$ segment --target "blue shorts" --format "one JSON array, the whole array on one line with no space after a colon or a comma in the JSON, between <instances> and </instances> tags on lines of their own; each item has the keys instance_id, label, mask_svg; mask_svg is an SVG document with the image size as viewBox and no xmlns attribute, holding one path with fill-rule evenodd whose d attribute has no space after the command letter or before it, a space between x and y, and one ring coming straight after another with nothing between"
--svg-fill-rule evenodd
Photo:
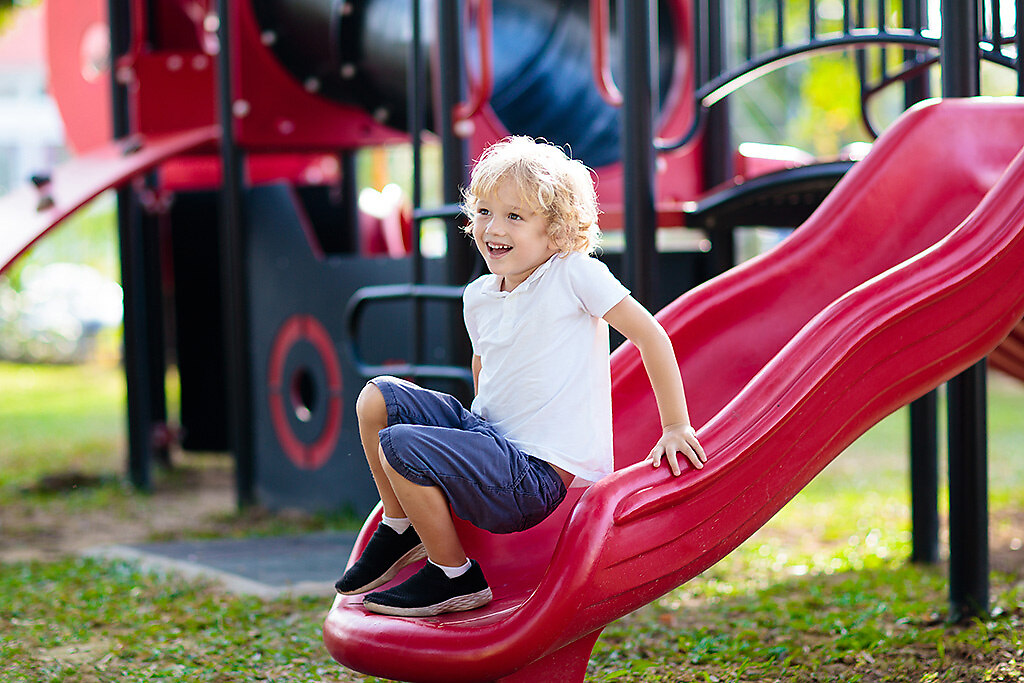
<instances>
[{"instance_id":1,"label":"blue shorts","mask_svg":"<svg viewBox=\"0 0 1024 683\"><path fill-rule=\"evenodd\" d=\"M379 377L370 381L381 391L387 407L388 427L379 432L381 447L389 463L401 476L418 485L440 487L456 515L482 529L495 533L509 533L524 530L539 523L553 512L566 495L566 488L559 475L548 463L522 452L482 418L467 410L452 396L422 388L410 382L392 377Z\"/></svg>"}]
</instances>

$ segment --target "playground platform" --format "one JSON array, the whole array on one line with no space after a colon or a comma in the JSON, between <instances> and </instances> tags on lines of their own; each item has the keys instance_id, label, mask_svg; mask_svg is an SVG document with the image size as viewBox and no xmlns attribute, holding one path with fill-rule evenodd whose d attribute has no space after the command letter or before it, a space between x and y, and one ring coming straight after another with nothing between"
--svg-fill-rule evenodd
<instances>
[{"instance_id":1,"label":"playground platform","mask_svg":"<svg viewBox=\"0 0 1024 683\"><path fill-rule=\"evenodd\" d=\"M297 535L234 539L219 539L102 546L87 550L83 554L90 557L127 560L140 566L143 570L216 581L232 593L270 598L286 595L334 596L334 583L348 558L356 536L356 532L323 532Z\"/></svg>"}]
</instances>

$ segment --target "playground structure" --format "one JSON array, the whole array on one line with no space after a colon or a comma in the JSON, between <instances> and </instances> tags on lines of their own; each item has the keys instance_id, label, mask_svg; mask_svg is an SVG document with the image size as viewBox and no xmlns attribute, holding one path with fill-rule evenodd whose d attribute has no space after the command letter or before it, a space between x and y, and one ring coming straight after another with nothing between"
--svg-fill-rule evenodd
<instances>
[{"instance_id":1,"label":"playground structure","mask_svg":"<svg viewBox=\"0 0 1024 683\"><path fill-rule=\"evenodd\" d=\"M767 37L757 31L753 1L735 5L733 15L742 17L738 53L731 48L725 2L575 0L360 0L355 2L260 0L47 0L51 80L76 157L41 182L0 198L0 270L94 195L117 186L123 268L131 475L137 486L148 487L151 464L166 457L165 339L170 338L181 379L181 447L234 452L240 503L368 510L376 501L358 441L352 404L367 375L390 371L465 395L468 357L457 304L460 289L480 268L469 242L458 237L456 202L470 160L487 143L510 132L535 135L568 145L599 173L604 231L624 233L625 249L604 256L640 299L656 310L734 261L733 228L751 225L801 225L854 162L841 158L812 164L740 155L730 133L729 96L754 77L827 51L856 51L863 107L878 93L900 87L907 106L932 95L928 68L941 63L942 96L979 96L979 59L1016 70L1018 95L1024 94L1019 14L1008 24L1005 3L943 1L941 36L924 3L842 2L841 18L825 25L812 1L796 42L792 17L780 0ZM849 236L879 225L859 222L831 242L821 216L837 210L835 198L796 232L797 244L815 243L827 273L812 284L799 277L791 260L769 277L773 256L746 266L664 310L660 317L673 331L687 378L709 372L723 394L693 402L711 441L726 403L752 416L769 384L785 381L773 356L812 344L802 326L849 291L890 294L882 284L859 285L944 238L983 200L1021 145L1010 128L996 151L976 152L984 142L947 123L956 168L946 194L933 194L914 167L918 150L847 177L845 197L887 183L892 193L862 209L956 197L933 225L922 218L864 245ZM826 435L827 421L800 436L833 437L802 468L765 483L769 499L741 499L732 510L746 516L714 549L674 551L678 567L632 593L647 601L716 560L763 522L847 443L880 417L914 398L915 557L937 559L937 456L934 450L934 394L924 393L963 369L949 384L951 484L951 596L954 612L984 611L987 602L982 365L968 364L993 349L991 365L1024 379L1024 338L1015 302L991 297L1017 318L997 324L977 313L988 331L972 344L951 337L956 359L889 390L875 382L879 402ZM514 626L533 636L533 655L496 654L465 670L468 681L506 675L553 651L587 652L604 620L626 608L622 601L556 633L527 619L499 628L508 609L527 616L563 570L590 557L557 542L562 525L605 509L616 528L693 495L697 505L729 486L711 482L737 455L665 498L651 479L626 470L542 527L534 558L477 625L493 623L468 640L509 636ZM412 223L441 218L449 235L444 258L425 258L406 221L374 221L356 209L358 151L391 143L412 145ZM693 333L687 308L713 294L771 282L817 292L758 349L737 353L749 311L730 302L734 318L718 317L703 345L689 346L680 335ZM324 628L329 647L345 663L371 670L378 660L350 623L366 625L387 648L435 627L394 620L370 627L355 605L339 603ZM646 437L650 413L624 348L616 354L616 434ZM677 225L703 229L712 246L709 253L657 250L656 230ZM423 144L428 137L440 146L441 205L423 207ZM82 39L109 26L112 66L98 78L82 61L102 62ZM991 213L1013 203L1003 182L971 225L1007 227ZM953 108L907 118L900 134L912 138L914 123L941 118L967 122L973 114ZM1018 119L1018 105L981 107L988 130ZM850 246L871 254L871 271L841 267L837 253ZM499 568L508 552L485 538L472 541ZM865 56L900 54L905 61L870 68ZM701 360L705 352L745 357L735 365ZM778 299L754 287L761 308ZM637 459L619 443L620 466Z\"/></svg>"}]
</instances>

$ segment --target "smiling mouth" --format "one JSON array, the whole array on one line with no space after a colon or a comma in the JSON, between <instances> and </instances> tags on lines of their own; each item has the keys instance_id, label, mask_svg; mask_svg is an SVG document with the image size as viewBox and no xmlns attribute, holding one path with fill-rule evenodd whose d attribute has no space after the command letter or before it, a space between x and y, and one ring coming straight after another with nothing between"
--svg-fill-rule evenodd
<instances>
[{"instance_id":1,"label":"smiling mouth","mask_svg":"<svg viewBox=\"0 0 1024 683\"><path fill-rule=\"evenodd\" d=\"M488 242L484 244L487 248L489 255L495 257L499 257L504 255L511 251L513 247L509 245L505 245Z\"/></svg>"}]
</instances>

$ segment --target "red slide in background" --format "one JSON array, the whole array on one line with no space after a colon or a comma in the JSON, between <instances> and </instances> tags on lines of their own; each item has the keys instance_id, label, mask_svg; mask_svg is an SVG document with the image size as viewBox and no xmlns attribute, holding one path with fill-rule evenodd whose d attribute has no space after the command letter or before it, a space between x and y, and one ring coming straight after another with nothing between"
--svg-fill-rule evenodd
<instances>
[{"instance_id":1,"label":"red slide in background","mask_svg":"<svg viewBox=\"0 0 1024 683\"><path fill-rule=\"evenodd\" d=\"M491 606L470 612L420 620L370 615L357 597L338 597L324 624L324 642L337 661L365 673L411 681L581 681L593 643L605 624L658 597L717 562L758 529L850 443L886 415L984 358L1024 316L1024 153L1024 99L980 99L931 102L908 112L881 137L868 157L849 172L810 219L779 247L680 297L658 315L674 340L689 395L691 414L711 459L702 471L687 471L679 478L638 464L661 431L649 385L635 349L626 344L612 356L617 472L584 492L575 492L552 518L520 535L494 536L460 523L459 530L470 555L480 560L496 597ZM351 556L356 558L378 521L369 518Z\"/></svg>"},{"instance_id":2,"label":"red slide in background","mask_svg":"<svg viewBox=\"0 0 1024 683\"><path fill-rule=\"evenodd\" d=\"M58 166L40 188L27 183L0 198L0 274L39 239L82 206L106 190L120 186L166 161L211 146L219 141L219 125L162 135L146 137L138 136L111 142Z\"/></svg>"}]
</instances>

